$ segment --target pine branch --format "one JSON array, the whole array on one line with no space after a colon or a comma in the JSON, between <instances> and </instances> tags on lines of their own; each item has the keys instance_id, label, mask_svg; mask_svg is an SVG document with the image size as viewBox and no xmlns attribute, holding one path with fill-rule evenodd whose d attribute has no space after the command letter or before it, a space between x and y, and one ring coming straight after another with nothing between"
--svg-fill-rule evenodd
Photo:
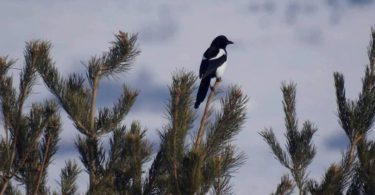
<instances>
[{"instance_id":1,"label":"pine branch","mask_svg":"<svg viewBox=\"0 0 375 195\"><path fill-rule=\"evenodd\" d=\"M89 191L95 190L95 187L100 183L99 178L99 174L103 173L104 167L103 167L105 159L105 154L104 150L102 146L96 138L87 138L79 136L75 142L75 144L80 154L80 158L83 164L88 172L90 176L90 187Z\"/></svg>"},{"instance_id":2,"label":"pine branch","mask_svg":"<svg viewBox=\"0 0 375 195\"><path fill-rule=\"evenodd\" d=\"M90 99L91 97L89 88L85 86L85 80L83 76L79 74L74 73L69 75L67 80L61 79L60 83L55 85L62 85L56 89L61 91L56 92L55 94L58 98L62 106L74 123L76 128L83 134L88 136L92 134L92 130L90 130L90 114L87 112L90 111L90 103L91 105Z\"/></svg>"},{"instance_id":3,"label":"pine branch","mask_svg":"<svg viewBox=\"0 0 375 195\"><path fill-rule=\"evenodd\" d=\"M374 43L375 33L372 29L370 43L368 48L369 64L366 68L364 76L362 80L362 88L357 100L350 100L345 97L344 76L339 73L334 73L336 91L339 120L342 127L350 141L350 145L343 160L343 169L346 170L343 179L345 186L351 181L351 184L348 193L367 193L365 189L371 189L372 184L370 183L363 182L366 177L361 174L368 168L364 166L369 160L355 163L357 158L360 161L362 156L366 154L367 148L362 146L367 145L367 141L366 137L373 125L375 114L375 91L374 58L375 54ZM370 193L375 192L370 190ZM354 189L358 187L358 190Z\"/></svg>"},{"instance_id":4,"label":"pine branch","mask_svg":"<svg viewBox=\"0 0 375 195\"><path fill-rule=\"evenodd\" d=\"M303 144L300 145L301 149L301 151L299 151L299 154L304 156L300 159L298 159L297 157L296 161L294 161L294 165L295 163L296 165L297 158L300 165L301 164L302 167L307 167L312 161L316 153L316 150L314 145L312 142L312 138L317 129L310 121L305 121L303 124L303 126L300 132L300 141L301 139Z\"/></svg>"},{"instance_id":5,"label":"pine branch","mask_svg":"<svg viewBox=\"0 0 375 195\"><path fill-rule=\"evenodd\" d=\"M206 139L201 156L202 162L204 163L203 167L203 178L204 184L200 192L205 193L213 186L213 192L220 194L224 194L231 193L230 179L232 178L232 174L243 164L245 157L243 153L237 153L231 143L235 135L237 135L242 128L246 118L246 104L248 100L247 96L243 94L239 87L235 86L231 86L226 96L226 97L221 100L222 105L219 113L217 114L216 119L207 132Z\"/></svg>"},{"instance_id":6,"label":"pine branch","mask_svg":"<svg viewBox=\"0 0 375 195\"><path fill-rule=\"evenodd\" d=\"M213 189L211 194L216 195L231 195L235 194L233 192L232 186L230 184L230 178L232 177L224 176L223 177L217 178L214 183L213 185Z\"/></svg>"},{"instance_id":7,"label":"pine branch","mask_svg":"<svg viewBox=\"0 0 375 195\"><path fill-rule=\"evenodd\" d=\"M191 73L182 72L174 77L170 92L171 98L168 104L168 119L170 119L170 124L164 127L164 131L160 133L162 143L151 167L145 185L144 194L204 194L213 189L214 182L221 187L219 191L226 189L230 190L229 180L244 160L243 154L235 152L234 147L229 144L240 129L245 119L245 104L247 99L237 87L231 88L226 98L222 100L222 109L214 123L211 127L207 139L206 144L202 145L199 150L194 150L194 144L190 152L186 152L187 148L184 143L186 138L187 131L191 128L194 117L191 106L193 102L192 92L195 79Z\"/></svg>"},{"instance_id":8,"label":"pine branch","mask_svg":"<svg viewBox=\"0 0 375 195\"><path fill-rule=\"evenodd\" d=\"M220 163L220 167L219 176L222 177L224 176L227 177L231 178L234 173L238 171L239 167L243 165L245 162L245 158L246 160L245 154L242 152L237 152L235 146L231 145L227 145L224 149L223 147L222 153L219 155Z\"/></svg>"},{"instance_id":9,"label":"pine branch","mask_svg":"<svg viewBox=\"0 0 375 195\"><path fill-rule=\"evenodd\" d=\"M6 171L9 166L7 163L8 162L9 162L8 156L9 158L9 149L8 145L7 140L6 140L2 137L0 140L0 155L2 158L3 163L0 163L0 181L2 180L4 176L3 175Z\"/></svg>"},{"instance_id":10,"label":"pine branch","mask_svg":"<svg viewBox=\"0 0 375 195\"><path fill-rule=\"evenodd\" d=\"M20 131L19 143L17 145L17 154L16 162L17 166L15 168L14 173L17 174L17 179L22 183L26 185L26 192L29 194L36 194L45 193L45 181L47 173L47 168L51 160L51 156L55 154L57 145L60 125L60 118L57 112L57 104L51 101L47 101L42 104L33 104L33 105L28 118L31 121L27 123L26 128ZM41 136L43 134L49 136L48 141L46 140L46 137L42 138L41 142L39 141ZM48 142L48 147L45 142ZM48 148L48 151L44 150Z\"/></svg>"},{"instance_id":11,"label":"pine branch","mask_svg":"<svg viewBox=\"0 0 375 195\"><path fill-rule=\"evenodd\" d=\"M44 59L50 47L48 43L37 41L31 41L26 44L25 54L25 65L20 75L19 91L18 94L12 85L11 78L4 75L10 67L13 62L7 62L6 58L1 59L1 75L0 93L6 129L11 133L10 139L6 141L7 143L7 161L6 163L8 167L4 172L3 179L3 184L1 188L0 194L4 194L11 179L28 165L27 160L33 157L38 140L49 118L56 111L43 108L43 106L34 104L30 112L29 116L25 116L22 112L24 102L31 92L32 87L35 83L36 75L36 70L39 65L45 63Z\"/></svg>"},{"instance_id":12,"label":"pine branch","mask_svg":"<svg viewBox=\"0 0 375 195\"><path fill-rule=\"evenodd\" d=\"M296 103L295 99L296 95L296 85L293 83L287 84L283 82L282 85L281 89L283 94L283 107L285 115L285 124L287 131L288 137L292 137L294 133L298 131L298 127L297 126L298 120L296 117L295 105Z\"/></svg>"},{"instance_id":13,"label":"pine branch","mask_svg":"<svg viewBox=\"0 0 375 195\"><path fill-rule=\"evenodd\" d=\"M244 153L236 151L235 147L231 145L227 145L221 151L221 152L211 158L206 159L202 167L202 182L199 193L201 194L205 194L210 191L214 194L223 194L232 193L232 186L230 180L233 176L234 173L238 171L239 167L242 166L246 159Z\"/></svg>"},{"instance_id":14,"label":"pine branch","mask_svg":"<svg viewBox=\"0 0 375 195\"><path fill-rule=\"evenodd\" d=\"M10 68L13 66L16 61L11 59L9 60L7 56L1 56L0 59L0 78L4 78L2 77L5 76Z\"/></svg>"},{"instance_id":15,"label":"pine branch","mask_svg":"<svg viewBox=\"0 0 375 195\"><path fill-rule=\"evenodd\" d=\"M345 185L343 185L344 174L345 171L342 166L334 164L332 164L328 169L325 174L320 184L315 183L317 182L310 181L309 186L309 190L313 195L326 194L331 194L338 195L343 194L344 189Z\"/></svg>"},{"instance_id":16,"label":"pine branch","mask_svg":"<svg viewBox=\"0 0 375 195\"><path fill-rule=\"evenodd\" d=\"M31 92L31 89L35 82L36 78L36 68L39 64L43 63L43 56L46 50L48 51L49 47L48 45L43 44L39 41L32 41L27 43L26 42L26 46L24 54L25 61L25 65L20 75L19 93L18 94L15 107L16 107L15 114L13 121L12 127L14 132L14 139L12 143L11 149L12 151L10 159L12 165L17 155L17 150L20 150L19 143L23 143L18 140L20 136L24 136L21 134L26 132L21 132L23 127L20 126L22 123L23 118L22 113L23 106L26 99ZM34 140L38 137L41 131L39 126L34 127L40 131L35 131L35 134L31 135L32 140L31 144L35 142ZM36 116L40 118L38 111L36 111ZM19 169L23 166L21 165L15 169ZM14 171L11 175L17 174ZM33 113L30 113L30 116L33 116ZM25 155L24 159L28 158ZM38 109L37 106L33 108ZM30 153L31 151L25 152Z\"/></svg>"},{"instance_id":17,"label":"pine branch","mask_svg":"<svg viewBox=\"0 0 375 195\"><path fill-rule=\"evenodd\" d=\"M141 53L136 46L137 35L130 35L124 32L120 31L116 36L115 34L116 40L112 44L112 46L109 51L104 53L99 57L95 57L91 58L89 62L87 67L88 71L88 77L90 81L91 86L93 86L95 78L97 77L101 78L102 76L107 77L114 77L118 74L125 72L129 70L136 57Z\"/></svg>"},{"instance_id":18,"label":"pine branch","mask_svg":"<svg viewBox=\"0 0 375 195\"><path fill-rule=\"evenodd\" d=\"M4 119L4 125L5 129L9 129L10 133L14 134L14 119L17 112L16 107L17 104L16 99L16 91L13 86L13 82L11 77L6 76L1 79L0 84L0 93L2 112Z\"/></svg>"},{"instance_id":19,"label":"pine branch","mask_svg":"<svg viewBox=\"0 0 375 195\"><path fill-rule=\"evenodd\" d=\"M202 139L204 135L205 127L208 117L210 108L211 104L210 106L212 100L215 95L215 92L218 86L221 81L220 79L217 79L207 99L206 105L204 111L200 124L193 147L194 149L192 150L197 151L201 146Z\"/></svg>"},{"instance_id":20,"label":"pine branch","mask_svg":"<svg viewBox=\"0 0 375 195\"><path fill-rule=\"evenodd\" d=\"M358 165L356 169L355 168L358 183L362 183L362 189L363 193L360 194L374 194L375 192L375 145L374 141L369 141L367 142L363 142L358 145Z\"/></svg>"},{"instance_id":21,"label":"pine branch","mask_svg":"<svg viewBox=\"0 0 375 195\"><path fill-rule=\"evenodd\" d=\"M61 125L60 120L60 116L56 114L52 116L48 122L47 126L44 131L44 136L40 145L39 153L40 163L37 170L38 171L38 175L36 180L35 189L33 195L37 195L40 187L41 183L45 184L46 182L45 181L47 173L47 168L51 162L52 161L52 157L57 151L57 144L59 140L59 134ZM51 105L52 106L57 107L56 103Z\"/></svg>"},{"instance_id":22,"label":"pine branch","mask_svg":"<svg viewBox=\"0 0 375 195\"><path fill-rule=\"evenodd\" d=\"M138 96L138 91L134 91L129 89L129 88L124 85L123 88L123 92L121 96L113 107L112 109L106 108L99 109L99 113L98 118L96 121L96 128L99 135L102 134L107 133L113 130L124 118L130 110L130 109L133 105L137 96Z\"/></svg>"},{"instance_id":23,"label":"pine branch","mask_svg":"<svg viewBox=\"0 0 375 195\"><path fill-rule=\"evenodd\" d=\"M81 75L77 74L73 74L69 75L68 79L62 78L54 64L52 59L49 55L49 51L45 56L44 63L38 66L38 71L42 78L43 78L44 82L49 89L55 96L64 109L72 119L77 129L82 133L86 135L90 134L89 133L88 124L88 119L87 110L89 110L89 89L83 85L85 80Z\"/></svg>"},{"instance_id":24,"label":"pine branch","mask_svg":"<svg viewBox=\"0 0 375 195\"><path fill-rule=\"evenodd\" d=\"M61 190L61 194L64 195L72 195L77 194L77 187L76 182L78 175L81 171L75 161L72 161L70 160L65 162L65 166L61 171L60 176L61 180L60 184Z\"/></svg>"},{"instance_id":25,"label":"pine branch","mask_svg":"<svg viewBox=\"0 0 375 195\"><path fill-rule=\"evenodd\" d=\"M276 139L276 137L272 129L266 129L261 132L260 133L260 134L270 147L276 159L285 167L289 169L291 168L291 167L288 156L284 150L281 147L279 143Z\"/></svg>"},{"instance_id":26,"label":"pine branch","mask_svg":"<svg viewBox=\"0 0 375 195\"><path fill-rule=\"evenodd\" d=\"M206 156L214 156L224 148L227 144L233 140L234 136L238 134L242 127L245 121L246 117L246 104L248 100L247 96L242 94L242 92L238 86L232 86L228 94L225 99L222 100L222 111L217 115L216 120L208 131L207 136L206 142L205 146Z\"/></svg>"},{"instance_id":27,"label":"pine branch","mask_svg":"<svg viewBox=\"0 0 375 195\"><path fill-rule=\"evenodd\" d=\"M374 76L375 60L375 27L372 27L371 30L371 37L370 42L368 48L369 65L371 70L372 76Z\"/></svg>"},{"instance_id":28,"label":"pine branch","mask_svg":"<svg viewBox=\"0 0 375 195\"><path fill-rule=\"evenodd\" d=\"M307 194L307 181L306 170L308 166L311 162L315 155L315 147L312 142L312 138L314 134L317 130L312 123L308 121L304 122L301 130L298 130L298 120L296 114L296 103L295 99L296 95L296 85L292 83L289 84L283 83L281 89L283 93L283 107L285 115L285 122L287 143L286 146L289 155L282 149L277 141L272 129L262 131L260 134L265 140L271 148L275 156L280 162L283 165L289 169L297 186L299 189L299 194Z\"/></svg>"},{"instance_id":29,"label":"pine branch","mask_svg":"<svg viewBox=\"0 0 375 195\"><path fill-rule=\"evenodd\" d=\"M151 144L145 139L145 135L146 131L141 129L141 125L137 122L133 122L130 129L126 131L126 127L120 128L115 130L112 138L110 141L111 150L110 153L110 160L107 168L109 175L113 175L113 187L116 192L123 194L142 194L142 175L143 171L142 168L145 163L150 159L151 151Z\"/></svg>"},{"instance_id":30,"label":"pine branch","mask_svg":"<svg viewBox=\"0 0 375 195\"><path fill-rule=\"evenodd\" d=\"M26 48L24 53L25 61L25 65L22 71L21 70L20 80L18 101L19 109L22 109L23 103L29 94L30 94L32 86L35 84L36 76L37 66L44 63L45 58L51 46L49 43L44 42L38 40L34 41L26 42Z\"/></svg>"},{"instance_id":31,"label":"pine branch","mask_svg":"<svg viewBox=\"0 0 375 195\"><path fill-rule=\"evenodd\" d=\"M139 122L134 122L131 126L130 132L127 133L126 138L125 136L127 145L124 146L124 150L127 151L122 155L132 157L130 160L130 165L136 169L131 169L131 177L133 181L133 185L131 187L130 193L135 194L142 194L142 175L143 171L142 166L150 159L151 151L151 145L146 139L145 141L146 131L141 129Z\"/></svg>"},{"instance_id":32,"label":"pine branch","mask_svg":"<svg viewBox=\"0 0 375 195\"><path fill-rule=\"evenodd\" d=\"M5 192L6 195L23 195L23 193L16 187L18 186L13 185L12 181L11 183L10 181L9 184ZM0 186L3 186L4 185L1 181L0 184Z\"/></svg>"},{"instance_id":33,"label":"pine branch","mask_svg":"<svg viewBox=\"0 0 375 195\"><path fill-rule=\"evenodd\" d=\"M7 152L9 150L8 146L10 141L9 138L9 133L8 128L11 132L13 128L10 128L12 115L14 115L15 111L14 109L16 104L16 93L13 87L12 80L11 76L6 76L8 71L12 66L15 62L14 60L9 60L6 56L4 57L0 57L0 101L2 113L4 121L5 139L6 148ZM3 161L6 162L8 161Z\"/></svg>"},{"instance_id":34,"label":"pine branch","mask_svg":"<svg viewBox=\"0 0 375 195\"><path fill-rule=\"evenodd\" d=\"M287 174L285 175L283 175L279 184L278 185L275 193L272 193L272 195L288 195L292 193L293 192L294 184L292 180L291 180Z\"/></svg>"},{"instance_id":35,"label":"pine branch","mask_svg":"<svg viewBox=\"0 0 375 195\"><path fill-rule=\"evenodd\" d=\"M361 171L359 165L357 164L355 165L354 166L354 172L352 175L351 183L347 191L347 195L364 195L366 194L365 189L365 185L363 176L361 175Z\"/></svg>"},{"instance_id":36,"label":"pine branch","mask_svg":"<svg viewBox=\"0 0 375 195\"><path fill-rule=\"evenodd\" d=\"M152 194L164 194L168 193L167 187L168 188L167 182L168 176L165 159L165 149L161 147L157 153L155 159L154 157L153 162L148 172L148 175L144 184L144 190L143 194L145 195Z\"/></svg>"},{"instance_id":37,"label":"pine branch","mask_svg":"<svg viewBox=\"0 0 375 195\"><path fill-rule=\"evenodd\" d=\"M181 194L180 188L182 184L180 180L181 171L183 171L182 163L185 152L185 141L188 130L192 128L194 117L194 112L191 106L193 102L193 98L192 94L196 78L191 71L189 72L182 71L173 76L172 80L172 84L169 88L170 95L170 99L167 105L167 118L170 120L169 124L164 127L164 132L161 133L162 144L160 146L163 150L161 158L165 161L169 176L169 185L174 189L169 193Z\"/></svg>"},{"instance_id":38,"label":"pine branch","mask_svg":"<svg viewBox=\"0 0 375 195\"><path fill-rule=\"evenodd\" d=\"M79 137L76 141L76 145L80 153L82 162L89 173L90 181L89 193L100 192L100 190L105 191L110 183L104 179L109 173L105 170L106 160L106 153L103 147L100 143L100 136L113 131L118 128L133 104L138 93L137 91L133 91L124 86L122 95L112 109L106 108L100 109L97 117L97 95L102 77L115 77L119 74L128 71L136 56L140 53L136 46L137 35L129 35L120 31L115 37L116 38L108 52L104 52L100 57L92 57L87 64L87 69L86 78L78 74L72 74L66 79L61 77L51 58L45 54L45 63L38 66L38 70L50 91L57 97L60 103L69 116L73 120L75 127L85 136Z\"/></svg>"},{"instance_id":39,"label":"pine branch","mask_svg":"<svg viewBox=\"0 0 375 195\"><path fill-rule=\"evenodd\" d=\"M352 143L353 138L353 134L352 129L350 122L350 113L349 109L350 109L349 105L346 101L345 91L344 82L344 76L341 74L336 72L334 75L336 93L338 109L338 116L340 120L340 124L349 138L349 139Z\"/></svg>"},{"instance_id":40,"label":"pine branch","mask_svg":"<svg viewBox=\"0 0 375 195\"><path fill-rule=\"evenodd\" d=\"M229 90L225 98L221 100L222 105L215 121L209 130L203 147L198 150L193 149L189 155L184 161L184 166L188 170L192 170L184 177L188 178L182 181L188 180L191 184L186 184L190 190L184 193L199 193L206 194L211 188L215 191L214 186L217 186L216 192L223 192L231 189L229 182L233 172L235 172L242 164L245 158L243 153L236 153L234 147L230 144L234 137L241 129L246 117L246 109L245 105L248 99L237 86L233 86Z\"/></svg>"}]
</instances>

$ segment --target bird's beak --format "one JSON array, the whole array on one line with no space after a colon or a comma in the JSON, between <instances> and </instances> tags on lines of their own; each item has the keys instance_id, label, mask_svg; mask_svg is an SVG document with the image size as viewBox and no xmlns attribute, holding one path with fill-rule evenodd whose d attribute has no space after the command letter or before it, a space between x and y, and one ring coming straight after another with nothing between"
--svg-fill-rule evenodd
<instances>
[{"instance_id":1,"label":"bird's beak","mask_svg":"<svg viewBox=\"0 0 375 195\"><path fill-rule=\"evenodd\" d=\"M230 44L234 44L232 41L228 40L227 42L228 46Z\"/></svg>"}]
</instances>

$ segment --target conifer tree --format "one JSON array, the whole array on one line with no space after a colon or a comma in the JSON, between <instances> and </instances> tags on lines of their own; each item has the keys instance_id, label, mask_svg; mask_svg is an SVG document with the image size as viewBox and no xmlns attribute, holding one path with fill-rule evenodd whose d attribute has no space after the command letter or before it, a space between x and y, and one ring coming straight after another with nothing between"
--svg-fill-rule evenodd
<instances>
[{"instance_id":1,"label":"conifer tree","mask_svg":"<svg viewBox=\"0 0 375 195\"><path fill-rule=\"evenodd\" d=\"M42 103L33 103L30 109L25 109L25 103L31 92L36 80L36 74L37 66L44 63L46 52L50 46L40 41L31 41L26 43L26 48L24 54L25 60L25 64L20 74L20 80L18 90L14 87L12 77L6 74L15 62L5 57L0 57L0 101L5 133L0 137L0 194L20 194L20 191L13 186L12 181L16 180L24 185L26 193L31 195L42 194L47 194L48 190L46 185L47 173L47 169L52 160L53 155L57 152L57 143L59 139L60 123L60 117L58 113L58 108L56 103L52 101L45 101Z\"/></svg>"},{"instance_id":2,"label":"conifer tree","mask_svg":"<svg viewBox=\"0 0 375 195\"><path fill-rule=\"evenodd\" d=\"M338 72L334 73L337 100L338 110L341 127L345 132L350 141L349 160L355 162L352 166L353 172L351 176L350 186L348 190L348 194L375 194L375 146L374 141L370 140L367 136L372 127L374 122L375 110L375 46L374 42L375 38L375 30L372 29L370 44L368 48L369 65L366 68L365 74L362 80L362 90L359 95L357 100L349 100L345 95L344 80L344 76Z\"/></svg>"},{"instance_id":3,"label":"conifer tree","mask_svg":"<svg viewBox=\"0 0 375 195\"><path fill-rule=\"evenodd\" d=\"M362 89L357 100L351 100L346 97L344 83L344 77L341 73L335 72L334 77L338 110L338 116L340 125L344 131L349 140L348 150L346 151L340 164L332 164L326 172L322 181L319 185L316 181L312 181L310 186L312 194L343 194L356 195L375 194L375 145L373 140L369 140L367 136L373 125L375 113L375 56L375 32L372 28L370 43L368 49L369 63L366 67L365 74L362 80Z\"/></svg>"},{"instance_id":4,"label":"conifer tree","mask_svg":"<svg viewBox=\"0 0 375 195\"><path fill-rule=\"evenodd\" d=\"M265 129L260 134L270 147L277 160L285 167L289 170L294 180L293 185L290 179L286 176L283 177L277 189L276 194L287 194L291 192L295 184L298 187L300 195L308 193L308 180L306 172L307 167L312 161L315 155L315 147L312 142L312 138L317 129L309 120L304 122L301 130L298 129L298 121L296 113L296 85L292 83L289 84L283 83L281 89L283 93L283 107L285 115L286 138L287 140L286 146L287 152L281 148L272 129Z\"/></svg>"},{"instance_id":5,"label":"conifer tree","mask_svg":"<svg viewBox=\"0 0 375 195\"><path fill-rule=\"evenodd\" d=\"M231 179L233 174L244 161L244 154L238 151L233 143L234 136L238 134L242 127L246 118L246 104L249 98L236 86L230 87L228 93L221 101L221 107L218 112L213 112L212 102L216 94L219 80L215 85L209 96L200 125L196 132L193 125L197 115L193 108L193 102L196 78L192 72L181 71L174 75L169 90L170 96L166 109L168 122L160 133L161 142L148 173L144 175L145 163L151 159L151 145L145 136L145 129L135 120L129 127L121 124L134 103L139 92L123 85L121 95L111 108L98 108L96 101L99 87L103 78L113 78L129 70L139 52L136 46L137 37L120 31L108 52L93 57L86 63L86 75L72 73L66 78L59 73L50 54L51 44L46 41L33 41L27 44L25 53L26 65L21 74L20 88L18 93L13 87L11 78L6 73L14 62L4 57L0 58L0 97L6 132L1 140L0 154L5 163L0 164L1 194L23 194L13 185L12 178L25 185L26 194L76 194L78 189L76 180L81 170L74 161L66 161L66 166L60 171L60 191L51 191L46 185L47 168L57 150L58 135L60 128L60 119L57 113L57 103L50 101L40 104L33 104L28 115L23 114L22 110L24 102L30 93L38 71L46 85L66 112L80 133L75 143L85 170L89 176L88 194L228 194L232 193ZM103 135L109 135L109 147L103 147ZM196 139L189 139L189 135L193 135Z\"/></svg>"},{"instance_id":6,"label":"conifer tree","mask_svg":"<svg viewBox=\"0 0 375 195\"><path fill-rule=\"evenodd\" d=\"M76 146L80 154L81 160L89 176L89 194L101 194L105 193L114 194L118 193L123 194L140 194L142 191L142 167L151 154L151 146L145 138L145 130L143 130L139 123L135 122L129 128L121 124L124 118L130 110L136 99L138 92L129 88L124 84L122 88L122 93L111 109L106 107L97 109L97 94L102 78L114 78L119 74L129 70L136 56L140 53L136 46L137 35L127 35L129 34L120 31L116 36L116 40L112 42L112 46L108 52L104 52L101 56L95 56L90 59L86 65L87 70L86 77L77 73L73 73L67 78L63 78L58 72L51 58L45 58L46 63L37 68L47 86L56 97L61 105L68 114L77 129L82 135L78 136L76 140ZM74 182L72 179L76 175L77 171L74 165L68 164L63 175L61 183L62 191L75 191ZM110 150L106 152L102 143L102 136L112 132L112 137L110 141Z\"/></svg>"},{"instance_id":7,"label":"conifer tree","mask_svg":"<svg viewBox=\"0 0 375 195\"><path fill-rule=\"evenodd\" d=\"M329 194L342 195L340 194L356 195L375 194L375 145L373 140L369 140L367 135L373 125L375 113L375 89L374 85L375 81L375 32L372 28L370 45L368 49L369 64L366 68L365 75L362 81L362 89L357 100L346 99L344 83L344 77L341 73L335 72L334 77L338 110L338 116L340 125L349 139L349 145L340 163L334 163L330 165L320 182L310 179L305 181L303 194L308 192L314 195ZM282 150L275 137L272 130L265 130L260 133L270 146L276 157L286 168L290 167L286 153ZM293 185L289 179L284 176L275 194L286 194L290 193ZM283 86L284 96L284 110L287 116L294 116L293 112L288 112L285 106L288 99L285 95L285 86ZM288 132L287 137L288 142L287 147L290 148L290 139ZM306 161L310 159L311 155L307 155L304 160ZM304 150L309 154L308 150ZM305 141L305 144L310 143ZM295 177L295 182L298 184Z\"/></svg>"},{"instance_id":8,"label":"conifer tree","mask_svg":"<svg viewBox=\"0 0 375 195\"><path fill-rule=\"evenodd\" d=\"M226 98L222 100L222 111L218 113L215 122L209 123L204 120L203 125L210 124L207 129L201 126L205 133L199 133L200 139L199 143L188 142L187 135L192 129L195 116L192 106L193 94L196 78L193 74L182 71L174 76L170 88L170 99L167 105L167 115L170 122L160 131L161 144L146 179L142 179L142 170L144 163L150 158L151 148L139 123L132 123L130 130L119 124L129 111L139 93L131 90L124 86L122 95L112 110L107 108L102 109L95 115L95 99L100 79L104 77L114 76L118 73L128 70L132 62L139 52L135 47L136 35L129 36L121 31L116 37L114 44L108 53L104 53L101 57L94 57L88 62L87 71L87 79L90 87L85 87L85 78L74 73L67 79L61 78L53 64L51 59L47 59L48 63L44 66L40 66L39 70L48 87L56 96L73 121L76 127L84 136L78 138L76 144L81 156L81 160L90 176L90 185L88 193L93 194L105 193L137 194L204 194L211 190L223 195L231 190L229 181L233 172L243 161L243 155L237 152L231 142L240 129L245 119L247 97L235 86L231 88ZM113 133L110 145L109 158L105 158L105 152L99 140L100 136L109 132ZM89 115L85 114L88 109ZM214 92L209 96L213 97Z\"/></svg>"},{"instance_id":9,"label":"conifer tree","mask_svg":"<svg viewBox=\"0 0 375 195\"><path fill-rule=\"evenodd\" d=\"M186 72L182 72L174 75L170 91L170 99L167 105L167 114L169 122L160 133L161 141L160 148L151 166L145 186L145 194L205 194L209 192L216 194L230 194L231 190L230 179L233 173L243 162L244 158L243 154L236 151L235 146L231 143L234 137L240 130L246 117L246 111L245 106L248 99L237 86L230 87L226 97L221 100L221 109L212 122L205 121L208 117L203 116L204 120L200 123L205 125L203 133L196 132L196 136L202 136L201 138L191 142L187 137L189 131L192 131L195 114L192 107L194 98L192 94L196 78L192 73ZM216 88L211 93L208 99L204 115L212 113L210 102L214 96ZM200 144L195 141L200 139ZM215 84L215 88L219 85Z\"/></svg>"}]
</instances>

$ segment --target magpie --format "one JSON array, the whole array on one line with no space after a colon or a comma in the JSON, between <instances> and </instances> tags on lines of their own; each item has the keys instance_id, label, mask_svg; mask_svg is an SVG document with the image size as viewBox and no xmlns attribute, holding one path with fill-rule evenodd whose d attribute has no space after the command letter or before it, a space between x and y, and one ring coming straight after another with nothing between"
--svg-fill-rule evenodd
<instances>
[{"instance_id":1,"label":"magpie","mask_svg":"<svg viewBox=\"0 0 375 195\"><path fill-rule=\"evenodd\" d=\"M211 78L215 78L220 81L223 75L224 71L226 67L227 55L226 46L233 43L232 41L228 40L226 36L220 35L215 38L212 42L210 46L205 52L202 59L200 66L199 73L199 77L201 80L197 95L194 107L196 110L204 100L208 91L210 84Z\"/></svg>"}]
</instances>

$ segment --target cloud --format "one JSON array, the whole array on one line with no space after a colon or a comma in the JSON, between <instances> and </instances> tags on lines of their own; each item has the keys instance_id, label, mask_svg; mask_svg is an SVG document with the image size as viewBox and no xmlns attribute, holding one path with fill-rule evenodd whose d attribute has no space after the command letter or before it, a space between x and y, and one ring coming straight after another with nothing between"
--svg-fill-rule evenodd
<instances>
[{"instance_id":1,"label":"cloud","mask_svg":"<svg viewBox=\"0 0 375 195\"><path fill-rule=\"evenodd\" d=\"M291 2L287 4L285 11L285 18L287 23L290 24L294 24L298 18L302 10L302 5L299 3L295 2Z\"/></svg>"},{"instance_id":2,"label":"cloud","mask_svg":"<svg viewBox=\"0 0 375 195\"><path fill-rule=\"evenodd\" d=\"M349 3L353 5L361 5L359 6L370 4L374 2L373 0L348 0Z\"/></svg>"},{"instance_id":3,"label":"cloud","mask_svg":"<svg viewBox=\"0 0 375 195\"><path fill-rule=\"evenodd\" d=\"M60 141L58 143L58 150L57 155L59 156L64 155L73 154L78 156L78 153L77 149L75 145L76 136L70 135L64 135ZM71 123L73 122L69 119L65 118L64 122L67 123ZM71 125L72 126L72 130L78 135L78 130L77 130ZM62 130L64 131L68 130L63 128ZM76 152L77 154L75 154Z\"/></svg>"},{"instance_id":4,"label":"cloud","mask_svg":"<svg viewBox=\"0 0 375 195\"><path fill-rule=\"evenodd\" d=\"M271 14L275 12L277 7L276 3L273 1L266 1L262 2L253 2L249 3L248 7L248 11L251 13L258 13Z\"/></svg>"},{"instance_id":5,"label":"cloud","mask_svg":"<svg viewBox=\"0 0 375 195\"><path fill-rule=\"evenodd\" d=\"M322 30L318 28L314 28L310 27L311 28L304 28L296 31L296 37L297 39L302 41L310 45L315 45L321 43L323 40L323 35L324 37Z\"/></svg>"},{"instance_id":6,"label":"cloud","mask_svg":"<svg viewBox=\"0 0 375 195\"><path fill-rule=\"evenodd\" d=\"M168 96L168 89L166 85L159 84L154 76L150 71L144 69L134 73L129 73L134 75L129 78L135 78L128 81L130 82L125 81L115 80L105 80L101 84L99 89L98 100L98 106L111 106L118 98L121 95L123 82L132 89L138 90L140 92L132 109L132 112L160 112L163 108L167 100Z\"/></svg>"},{"instance_id":7,"label":"cloud","mask_svg":"<svg viewBox=\"0 0 375 195\"><path fill-rule=\"evenodd\" d=\"M324 145L330 150L343 151L348 148L349 142L349 141L347 137L343 131L341 130L337 130L334 132L339 132L324 139Z\"/></svg>"},{"instance_id":8,"label":"cloud","mask_svg":"<svg viewBox=\"0 0 375 195\"><path fill-rule=\"evenodd\" d=\"M169 7L165 6L159 6L156 18L148 22L142 27L140 28L139 33L140 41L146 43L160 43L168 41L174 38L176 35L178 31L178 24L175 18L176 16Z\"/></svg>"}]
</instances>

